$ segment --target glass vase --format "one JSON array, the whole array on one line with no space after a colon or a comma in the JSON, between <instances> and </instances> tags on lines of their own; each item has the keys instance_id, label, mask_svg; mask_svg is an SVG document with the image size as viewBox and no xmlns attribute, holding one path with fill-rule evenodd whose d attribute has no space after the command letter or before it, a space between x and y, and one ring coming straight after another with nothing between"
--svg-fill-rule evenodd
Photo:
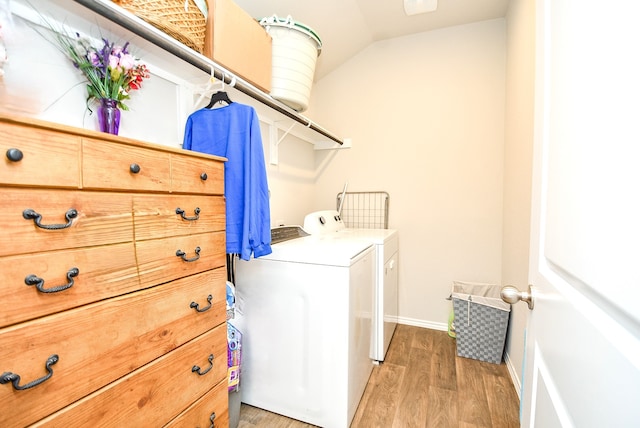
<instances>
[{"instance_id":1,"label":"glass vase","mask_svg":"<svg viewBox=\"0 0 640 428\"><path fill-rule=\"evenodd\" d=\"M97 109L97 112L99 124L99 130L102 132L118 135L121 113L117 106L119 101L105 98L100 100L100 105Z\"/></svg>"}]
</instances>

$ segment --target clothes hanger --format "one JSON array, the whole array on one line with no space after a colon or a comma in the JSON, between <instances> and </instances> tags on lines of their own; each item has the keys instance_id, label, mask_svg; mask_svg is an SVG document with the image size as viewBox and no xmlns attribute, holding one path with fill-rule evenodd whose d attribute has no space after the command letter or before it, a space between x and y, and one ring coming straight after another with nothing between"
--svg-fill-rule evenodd
<instances>
[{"instance_id":1,"label":"clothes hanger","mask_svg":"<svg viewBox=\"0 0 640 428\"><path fill-rule=\"evenodd\" d=\"M222 88L218 91L213 94L212 95L209 104L204 108L208 109L212 108L216 103L221 102L225 102L229 105L233 103L232 102L229 97L226 91L224 91L224 82L225 76L223 75L221 80L222 84Z\"/></svg>"},{"instance_id":2,"label":"clothes hanger","mask_svg":"<svg viewBox=\"0 0 640 428\"><path fill-rule=\"evenodd\" d=\"M211 69L211 73L206 85L198 87L194 90L194 94L198 94L200 95L198 99L194 104L194 108L197 108L207 95L211 94L213 90L221 88L225 88L223 82L219 82L215 77L214 68L212 65Z\"/></svg>"},{"instance_id":3,"label":"clothes hanger","mask_svg":"<svg viewBox=\"0 0 640 428\"><path fill-rule=\"evenodd\" d=\"M233 103L232 102L229 97L227 93L222 91L218 91L212 95L209 103L205 108L209 109L213 107L216 103L221 102L225 102L229 105Z\"/></svg>"}]
</instances>

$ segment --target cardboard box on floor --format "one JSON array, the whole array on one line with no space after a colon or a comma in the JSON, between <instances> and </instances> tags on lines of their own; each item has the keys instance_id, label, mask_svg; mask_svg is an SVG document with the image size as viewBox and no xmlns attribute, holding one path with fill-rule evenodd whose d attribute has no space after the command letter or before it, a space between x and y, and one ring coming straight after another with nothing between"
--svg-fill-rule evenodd
<instances>
[{"instance_id":1,"label":"cardboard box on floor","mask_svg":"<svg viewBox=\"0 0 640 428\"><path fill-rule=\"evenodd\" d=\"M268 94L271 90L272 56L272 42L271 37L257 21L231 0L207 0L209 9L204 50L204 55Z\"/></svg>"}]
</instances>

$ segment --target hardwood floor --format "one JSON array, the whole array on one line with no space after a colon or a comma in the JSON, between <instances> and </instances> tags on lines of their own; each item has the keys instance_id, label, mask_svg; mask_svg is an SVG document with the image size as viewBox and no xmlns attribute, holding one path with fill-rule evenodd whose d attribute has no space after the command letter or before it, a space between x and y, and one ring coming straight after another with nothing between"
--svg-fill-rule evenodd
<instances>
[{"instance_id":1,"label":"hardwood floor","mask_svg":"<svg viewBox=\"0 0 640 428\"><path fill-rule=\"evenodd\" d=\"M456 356L455 340L451 339L445 332L403 325L398 325L384 363L374 368L352 423L351 428L385 428L444 427L474 428L483 427L507 428L518 427L519 401L505 364L498 365ZM243 404L241 408L239 428L259 427L280 428L298 428L313 427L307 424Z\"/></svg>"}]
</instances>

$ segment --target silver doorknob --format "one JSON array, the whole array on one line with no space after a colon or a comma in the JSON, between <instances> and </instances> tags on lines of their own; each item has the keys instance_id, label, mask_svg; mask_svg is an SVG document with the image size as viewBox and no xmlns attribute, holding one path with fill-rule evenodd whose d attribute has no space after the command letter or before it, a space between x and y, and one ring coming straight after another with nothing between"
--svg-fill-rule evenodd
<instances>
[{"instance_id":1,"label":"silver doorknob","mask_svg":"<svg viewBox=\"0 0 640 428\"><path fill-rule=\"evenodd\" d=\"M528 287L528 291L524 292L519 291L518 289L512 286L506 286L501 289L500 295L503 301L507 303L514 304L520 301L526 302L530 310L534 309L534 304L532 292L532 287L530 284Z\"/></svg>"}]
</instances>

